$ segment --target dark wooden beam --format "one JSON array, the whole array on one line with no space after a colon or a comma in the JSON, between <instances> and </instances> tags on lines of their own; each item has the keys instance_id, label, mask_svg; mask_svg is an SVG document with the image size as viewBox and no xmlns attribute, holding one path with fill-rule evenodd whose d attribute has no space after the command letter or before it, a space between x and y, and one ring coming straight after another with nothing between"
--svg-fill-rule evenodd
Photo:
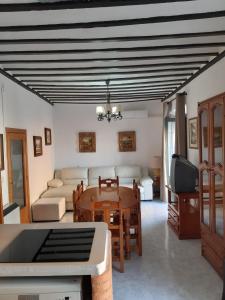
<instances>
[{"instance_id":1,"label":"dark wooden beam","mask_svg":"<svg viewBox=\"0 0 225 300\"><path fill-rule=\"evenodd\" d=\"M68 99L72 98L73 99L77 99L75 98L82 99L90 99L97 98L105 100L106 99L106 95L105 93L99 94L92 94L87 95L83 94L48 94L44 93L43 95L49 99L53 98ZM133 93L117 94L111 93L110 96L111 99L118 98L136 97L136 96L139 97L145 96L150 97L156 96L160 96L162 97L169 93L167 92L157 92L153 93L149 92L141 92L137 93Z\"/></svg>"},{"instance_id":2,"label":"dark wooden beam","mask_svg":"<svg viewBox=\"0 0 225 300\"><path fill-rule=\"evenodd\" d=\"M47 55L64 54L62 55L71 54L80 54L96 52L101 52L105 53L112 52L129 52L152 51L157 51L172 50L193 49L221 47L225 46L225 42L217 42L215 43L206 43L184 44L171 45L153 46L148 46L132 47L102 48L96 48L90 49L86 48L82 49L71 49L49 50L22 50L16 51L12 50L8 51L0 51L0 55L4 56L11 55Z\"/></svg>"},{"instance_id":3,"label":"dark wooden beam","mask_svg":"<svg viewBox=\"0 0 225 300\"><path fill-rule=\"evenodd\" d=\"M79 95L81 94L86 95L100 94L104 95L106 94L106 90L89 91L83 90L78 91L74 90L62 90L64 89L58 90L53 90L45 89L47 90L39 89L34 89L37 90L40 94L53 95L55 94L62 95L70 94ZM168 93L174 90L171 88L152 89L147 89L141 88L143 89L139 89L125 90L127 89L121 90L114 90L110 89L110 92L114 94L122 93L123 94L129 94L133 92L153 92L157 93L164 92Z\"/></svg>"},{"instance_id":4,"label":"dark wooden beam","mask_svg":"<svg viewBox=\"0 0 225 300\"><path fill-rule=\"evenodd\" d=\"M195 65L199 65L208 63L208 60L198 60L196 61L187 61L179 62L165 63L145 64L125 65L121 65L115 66L117 65L99 66L92 66L86 67L88 66L78 67L28 67L16 67L4 68L5 71L73 71L94 70L115 69L130 69L141 68L162 67L178 66Z\"/></svg>"},{"instance_id":5,"label":"dark wooden beam","mask_svg":"<svg viewBox=\"0 0 225 300\"><path fill-rule=\"evenodd\" d=\"M4 26L0 26L0 32L23 32L30 31L28 32L39 31L62 30L75 29L79 29L102 28L123 26L130 26L146 24L168 23L171 22L191 20L198 20L216 18L225 17L225 9L220 11L207 12L199 13L195 13L165 16L157 16L144 18L128 19L116 20L96 21L90 22L68 23L49 24L33 25L20 25Z\"/></svg>"},{"instance_id":6,"label":"dark wooden beam","mask_svg":"<svg viewBox=\"0 0 225 300\"><path fill-rule=\"evenodd\" d=\"M96 100L94 101L88 101L90 102L84 101L66 101L56 100L52 102L55 104L96 104L105 104L105 102ZM153 98L149 99L138 99L117 101L113 101L110 103L131 103L153 101L161 101L161 99L156 98Z\"/></svg>"},{"instance_id":7,"label":"dark wooden beam","mask_svg":"<svg viewBox=\"0 0 225 300\"><path fill-rule=\"evenodd\" d=\"M0 74L1 74L5 77L22 87L28 91L39 97L39 98L52 105L53 105L52 102L50 102L47 98L43 96L33 89L22 82L20 81L12 75L9 74L2 69L0 67Z\"/></svg>"},{"instance_id":8,"label":"dark wooden beam","mask_svg":"<svg viewBox=\"0 0 225 300\"><path fill-rule=\"evenodd\" d=\"M183 72L188 71L193 71L198 70L201 68L199 67L182 67L184 68L179 68L159 69L153 69L129 71L122 71L100 72L92 73L94 72L72 73L14 73L14 76L19 77L29 77L27 78L34 77L66 77L77 76L81 77L92 76L102 76L121 75L126 74L130 75L137 74L149 73L149 74L153 73L157 73L174 72L179 71Z\"/></svg>"},{"instance_id":9,"label":"dark wooden beam","mask_svg":"<svg viewBox=\"0 0 225 300\"><path fill-rule=\"evenodd\" d=\"M147 76L123 77L111 78L110 80L111 82L116 81L127 81L132 80L149 79L156 78L175 77L183 77L183 76L187 77L192 75L192 73L181 73L177 74L175 73L173 74L167 74L155 75ZM85 82L83 83L90 82L103 82L106 80L104 79L28 79L30 78L22 80L20 81L28 83L37 82L57 82L61 83L68 82L75 82L73 83L80 82Z\"/></svg>"},{"instance_id":10,"label":"dark wooden beam","mask_svg":"<svg viewBox=\"0 0 225 300\"><path fill-rule=\"evenodd\" d=\"M137 86L148 85L159 84L161 87L162 85L164 86L168 83L175 84L179 85L182 82L186 80L186 78L180 78L178 79L168 79L160 80L148 81L130 82L125 82L115 83L111 82L110 85L110 89L114 87ZM101 85L97 84L90 84L86 85L81 85L85 88L100 87L105 88L105 84L103 85L102 83ZM29 86L34 87L42 85L43 86L52 86L54 85L54 82L49 84L50 83L48 83L44 85L45 82L37 84L33 83L30 83ZM67 85L63 85L55 84L55 86L69 86L66 84ZM77 86L82 86L80 85L73 85L74 87ZM63 83L65 82L60 82Z\"/></svg>"},{"instance_id":11,"label":"dark wooden beam","mask_svg":"<svg viewBox=\"0 0 225 300\"><path fill-rule=\"evenodd\" d=\"M147 56L119 57L97 58L90 58L68 59L33 59L31 60L26 58L22 59L20 59L0 60L0 64L25 64L25 65L37 63L39 64L42 63L44 64L49 63L55 64L56 63L75 63L92 62L96 62L113 61L117 62L122 61L130 61L151 60L155 60L170 59L191 58L215 56L219 53L218 52L214 52L210 51L212 52L191 53L185 54L179 54L159 55Z\"/></svg>"},{"instance_id":12,"label":"dark wooden beam","mask_svg":"<svg viewBox=\"0 0 225 300\"><path fill-rule=\"evenodd\" d=\"M65 44L70 43L68 44L79 43L84 43L103 42L101 43L110 42L118 42L141 41L159 40L170 39L180 39L198 37L224 36L225 36L225 30L221 30L217 31L197 32L191 33L169 34L160 35L142 36L125 36L94 38L40 38L36 39L32 38L22 39L17 38L15 39L0 39L0 45L5 45L38 44Z\"/></svg>"},{"instance_id":13,"label":"dark wooden beam","mask_svg":"<svg viewBox=\"0 0 225 300\"><path fill-rule=\"evenodd\" d=\"M225 50L218 55L218 56L213 59L207 64L200 69L200 70L195 73L188 79L176 89L171 93L162 100L165 101L174 95L188 84L196 78L201 74L207 70L212 66L218 62L225 57Z\"/></svg>"},{"instance_id":14,"label":"dark wooden beam","mask_svg":"<svg viewBox=\"0 0 225 300\"><path fill-rule=\"evenodd\" d=\"M18 3L14 3L0 4L0 12L19 12L32 11L55 10L79 9L85 8L103 7L124 6L136 5L155 4L167 3L180 2L189 2L194 0L112 0L66 0L68 1L63 0L63 1L43 2Z\"/></svg>"}]
</instances>

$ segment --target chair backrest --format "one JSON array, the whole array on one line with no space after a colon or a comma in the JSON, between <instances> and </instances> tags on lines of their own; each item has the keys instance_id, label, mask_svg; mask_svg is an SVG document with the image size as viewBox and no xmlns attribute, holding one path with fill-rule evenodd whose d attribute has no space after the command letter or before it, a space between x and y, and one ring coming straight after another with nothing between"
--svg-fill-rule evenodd
<instances>
[{"instance_id":1,"label":"chair backrest","mask_svg":"<svg viewBox=\"0 0 225 300\"><path fill-rule=\"evenodd\" d=\"M140 208L140 190L137 183L136 184L135 180L133 180L133 190L135 198L136 198L138 207Z\"/></svg>"},{"instance_id":2,"label":"chair backrest","mask_svg":"<svg viewBox=\"0 0 225 300\"><path fill-rule=\"evenodd\" d=\"M73 204L74 212L73 210L74 214L74 221L78 221L79 216L80 212L79 207L79 203L80 197L83 192L84 188L83 190L83 181L81 181L81 183L77 185L77 189L73 191Z\"/></svg>"},{"instance_id":3,"label":"chair backrest","mask_svg":"<svg viewBox=\"0 0 225 300\"><path fill-rule=\"evenodd\" d=\"M118 187L119 185L119 179L118 175L115 179L110 178L106 179L101 179L101 176L99 176L99 188L103 187L101 186L103 185L108 187L112 187L110 186L114 185Z\"/></svg>"},{"instance_id":4,"label":"chair backrest","mask_svg":"<svg viewBox=\"0 0 225 300\"><path fill-rule=\"evenodd\" d=\"M118 228L122 225L123 221L122 216L122 212L121 205L120 201L108 201L110 200L104 201L98 201L92 200L92 221L96 221L96 215L99 222L100 217L101 215L101 221L102 221L108 224L108 229Z\"/></svg>"}]
</instances>

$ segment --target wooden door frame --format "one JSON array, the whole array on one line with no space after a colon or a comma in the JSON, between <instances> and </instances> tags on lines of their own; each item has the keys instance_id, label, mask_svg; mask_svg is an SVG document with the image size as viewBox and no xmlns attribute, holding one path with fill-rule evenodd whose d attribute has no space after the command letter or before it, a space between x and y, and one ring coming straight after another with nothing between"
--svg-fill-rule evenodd
<instances>
[{"instance_id":1,"label":"wooden door frame","mask_svg":"<svg viewBox=\"0 0 225 300\"><path fill-rule=\"evenodd\" d=\"M22 134L25 136L24 143L23 164L24 162L24 184L25 198L27 209L27 216L29 223L31 219L30 210L30 201L29 182L28 162L27 139L27 130L25 129L9 128L5 128L6 134L6 141L7 157L8 177L8 184L9 200L10 198L10 189L11 191L10 185L11 179L11 175L9 171L11 169L10 152L9 153L10 148L9 143L10 139L9 138L9 134ZM21 221L22 224L24 222L22 218Z\"/></svg>"},{"instance_id":2,"label":"wooden door frame","mask_svg":"<svg viewBox=\"0 0 225 300\"><path fill-rule=\"evenodd\" d=\"M2 190L2 186L1 179L2 181L1 176L1 170L0 172L0 224L3 224L4 223L3 210L3 203Z\"/></svg>"}]
</instances>

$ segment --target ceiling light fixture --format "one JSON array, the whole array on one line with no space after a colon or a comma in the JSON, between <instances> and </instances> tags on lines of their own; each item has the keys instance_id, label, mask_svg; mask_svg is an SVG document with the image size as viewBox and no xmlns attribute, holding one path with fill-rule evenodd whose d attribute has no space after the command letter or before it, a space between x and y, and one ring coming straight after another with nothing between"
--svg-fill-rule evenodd
<instances>
[{"instance_id":1,"label":"ceiling light fixture","mask_svg":"<svg viewBox=\"0 0 225 300\"><path fill-rule=\"evenodd\" d=\"M103 106L97 106L96 108L96 112L98 121L102 121L105 119L109 122L112 120L110 119L118 120L122 120L121 108L120 105L111 105L110 100L110 95L109 86L110 80L106 80L106 88L107 86L106 95L106 103L105 107Z\"/></svg>"}]
</instances>

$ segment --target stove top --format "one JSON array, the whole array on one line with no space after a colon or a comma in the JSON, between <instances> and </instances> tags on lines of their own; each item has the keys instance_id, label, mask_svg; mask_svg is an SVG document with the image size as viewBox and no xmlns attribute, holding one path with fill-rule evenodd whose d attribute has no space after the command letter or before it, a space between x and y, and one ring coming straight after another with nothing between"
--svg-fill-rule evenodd
<instances>
[{"instance_id":1,"label":"stove top","mask_svg":"<svg viewBox=\"0 0 225 300\"><path fill-rule=\"evenodd\" d=\"M0 253L0 263L19 263L42 262L81 262L89 260L90 253L95 232L95 228L71 228L67 229L34 229L22 231L9 245L5 250Z\"/></svg>"}]
</instances>

